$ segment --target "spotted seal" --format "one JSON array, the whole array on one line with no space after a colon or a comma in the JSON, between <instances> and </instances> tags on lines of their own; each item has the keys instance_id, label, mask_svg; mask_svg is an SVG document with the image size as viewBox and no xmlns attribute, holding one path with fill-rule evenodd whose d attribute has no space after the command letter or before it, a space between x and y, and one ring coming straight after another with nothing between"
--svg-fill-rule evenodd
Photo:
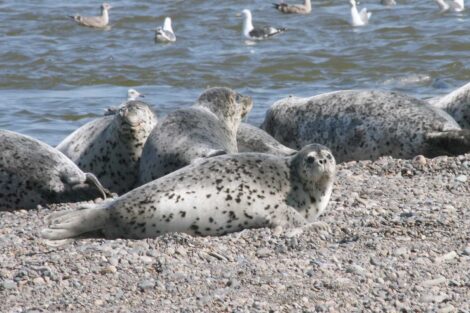
<instances>
[{"instance_id":1,"label":"spotted seal","mask_svg":"<svg viewBox=\"0 0 470 313\"><path fill-rule=\"evenodd\" d=\"M146 140L157 121L156 116L146 103L138 101L128 101L113 113L108 112L109 115L96 119L84 125L65 138L56 148L62 152L78 165L82 170L94 173L105 187L119 194L129 191L137 182L140 157Z\"/></svg>"},{"instance_id":2,"label":"spotted seal","mask_svg":"<svg viewBox=\"0 0 470 313\"><path fill-rule=\"evenodd\" d=\"M443 109L453 117L461 127L466 129L470 129L470 83L467 84L459 88L444 96L430 101L431 105Z\"/></svg>"},{"instance_id":3,"label":"spotted seal","mask_svg":"<svg viewBox=\"0 0 470 313\"><path fill-rule=\"evenodd\" d=\"M244 96L228 88L216 87L205 90L192 107L177 110L169 114L163 119L158 124L153 130L144 146L139 173L139 182L142 184L163 176L185 166L198 159L229 153L237 153L237 144L236 133L242 118L251 110L253 103L251 97Z\"/></svg>"},{"instance_id":4,"label":"spotted seal","mask_svg":"<svg viewBox=\"0 0 470 313\"><path fill-rule=\"evenodd\" d=\"M280 157L259 153L245 153L217 156L191 165L142 186L116 199L99 204L84 206L76 211L57 212L47 217L48 227L41 232L43 238L50 240L61 240L98 230L102 231L106 238L151 238L170 232L183 232L193 235L221 235L249 228L272 227L288 228L305 226L315 221L325 209L331 195L336 169L335 160L329 149L321 145L313 144L305 147L293 156L287 157Z\"/></svg>"},{"instance_id":5,"label":"spotted seal","mask_svg":"<svg viewBox=\"0 0 470 313\"><path fill-rule=\"evenodd\" d=\"M262 128L282 143L292 148L300 148L305 145L314 142L326 145L331 149L338 162L352 160L375 159L384 155L388 155L398 158L411 158L420 154L430 157L448 154L452 155L465 153L469 151L469 134L461 129L452 117L442 110L430 106L425 102L396 92L348 90L323 94L308 98L289 97L278 101L268 110Z\"/></svg>"},{"instance_id":6,"label":"spotted seal","mask_svg":"<svg viewBox=\"0 0 470 313\"><path fill-rule=\"evenodd\" d=\"M238 152L254 152L267 153L279 156L286 156L291 155L297 152L296 150L289 148L285 146L280 143L270 135L263 130L255 126L245 123L241 123L238 129L237 136Z\"/></svg>"},{"instance_id":7,"label":"spotted seal","mask_svg":"<svg viewBox=\"0 0 470 313\"><path fill-rule=\"evenodd\" d=\"M40 205L64 202L73 202L91 200L101 196L105 198L108 193L101 185L94 175L82 172L75 164L59 151L40 141L28 136L5 130L0 130L0 210L27 209L33 209Z\"/></svg>"}]
</instances>

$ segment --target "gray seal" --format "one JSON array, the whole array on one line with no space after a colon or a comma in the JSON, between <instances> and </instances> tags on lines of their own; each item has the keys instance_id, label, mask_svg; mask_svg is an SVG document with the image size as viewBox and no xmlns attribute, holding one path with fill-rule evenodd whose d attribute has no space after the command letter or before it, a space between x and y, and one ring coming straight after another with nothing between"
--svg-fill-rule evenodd
<instances>
[{"instance_id":1,"label":"gray seal","mask_svg":"<svg viewBox=\"0 0 470 313\"><path fill-rule=\"evenodd\" d=\"M64 240L95 231L101 231L106 238L151 238L170 232L182 232L194 235L221 235L249 228L272 227L288 228L306 226L314 222L325 209L331 195L336 169L335 160L329 149L320 145L309 145L291 157L280 157L259 153L246 153L220 156L203 160L199 163L191 165L142 186L116 199L96 205L83 206L79 210L54 213L47 218L48 227L41 232L43 238L50 240Z\"/></svg>"},{"instance_id":2,"label":"gray seal","mask_svg":"<svg viewBox=\"0 0 470 313\"><path fill-rule=\"evenodd\" d=\"M397 158L411 158L420 154L430 157L441 155L451 155L462 154L470 150L468 132L463 131L451 116L439 109L430 106L425 102L396 92L348 90L323 94L308 98L289 97L278 101L268 110L262 128L282 143L292 148L298 149L310 143L316 142L328 146L332 151L338 162L353 160L376 159L381 156L387 155Z\"/></svg>"},{"instance_id":3,"label":"gray seal","mask_svg":"<svg viewBox=\"0 0 470 313\"><path fill-rule=\"evenodd\" d=\"M139 163L143 147L151 131L157 122L156 116L146 103L138 101L129 101L114 111L109 111L106 116L94 120L84 125L65 138L56 148L61 151L80 167L84 171L94 173L105 187L116 193L121 194L128 191L134 187L138 178Z\"/></svg>"},{"instance_id":4,"label":"gray seal","mask_svg":"<svg viewBox=\"0 0 470 313\"><path fill-rule=\"evenodd\" d=\"M283 145L263 130L255 126L245 123L241 123L238 129L237 136L238 152L253 152L266 153L278 156L288 156L293 154L297 152L296 150L290 148Z\"/></svg>"},{"instance_id":5,"label":"gray seal","mask_svg":"<svg viewBox=\"0 0 470 313\"><path fill-rule=\"evenodd\" d=\"M40 205L45 205L53 203L86 201L101 197L106 198L107 192L92 174L82 172L75 164L59 151L40 141L28 136L5 130L0 130L0 210L33 209Z\"/></svg>"},{"instance_id":6,"label":"gray seal","mask_svg":"<svg viewBox=\"0 0 470 313\"><path fill-rule=\"evenodd\" d=\"M200 96L195 104L191 107L177 110L169 114L163 119L158 124L153 130L144 146L139 173L139 182L142 184L161 177L187 165L196 160L228 153L237 153L237 131L242 118L250 111L253 105L251 97L244 96L228 88L217 87L208 89Z\"/></svg>"},{"instance_id":7,"label":"gray seal","mask_svg":"<svg viewBox=\"0 0 470 313\"><path fill-rule=\"evenodd\" d=\"M431 105L435 107L443 109L453 117L461 127L466 129L470 129L470 83L467 84L459 88L444 96L430 101Z\"/></svg>"}]
</instances>

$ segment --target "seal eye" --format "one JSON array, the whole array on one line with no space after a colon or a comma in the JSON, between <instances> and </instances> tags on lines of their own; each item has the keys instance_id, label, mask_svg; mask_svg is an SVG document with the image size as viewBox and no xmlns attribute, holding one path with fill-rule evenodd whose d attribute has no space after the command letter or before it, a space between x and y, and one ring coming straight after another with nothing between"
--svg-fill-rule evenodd
<instances>
[{"instance_id":1,"label":"seal eye","mask_svg":"<svg viewBox=\"0 0 470 313\"><path fill-rule=\"evenodd\" d=\"M308 156L306 160L307 163L309 164L313 164L315 161L315 157L311 156Z\"/></svg>"}]
</instances>

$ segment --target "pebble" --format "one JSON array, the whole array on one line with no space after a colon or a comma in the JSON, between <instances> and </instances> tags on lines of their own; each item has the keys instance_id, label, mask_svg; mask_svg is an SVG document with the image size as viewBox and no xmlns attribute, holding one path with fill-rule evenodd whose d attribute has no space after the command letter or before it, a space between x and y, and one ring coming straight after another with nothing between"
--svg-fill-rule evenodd
<instances>
[{"instance_id":1,"label":"pebble","mask_svg":"<svg viewBox=\"0 0 470 313\"><path fill-rule=\"evenodd\" d=\"M470 256L470 246L466 247L463 251L463 254L467 256Z\"/></svg>"},{"instance_id":2,"label":"pebble","mask_svg":"<svg viewBox=\"0 0 470 313\"><path fill-rule=\"evenodd\" d=\"M15 289L17 286L16 282L15 282L12 280L5 280L1 283L1 287L3 287L3 289Z\"/></svg>"},{"instance_id":3,"label":"pebble","mask_svg":"<svg viewBox=\"0 0 470 313\"><path fill-rule=\"evenodd\" d=\"M427 280L422 282L421 285L424 287L429 287L438 285L447 282L447 279L444 277L442 276L435 279Z\"/></svg>"},{"instance_id":4,"label":"pebble","mask_svg":"<svg viewBox=\"0 0 470 313\"><path fill-rule=\"evenodd\" d=\"M458 255L455 251L454 251L452 251L446 254L436 258L436 262L440 262L447 261L451 260L459 256Z\"/></svg>"},{"instance_id":5,"label":"pebble","mask_svg":"<svg viewBox=\"0 0 470 313\"><path fill-rule=\"evenodd\" d=\"M455 178L455 179L460 182L463 182L461 183L467 182L467 176L465 175L460 175Z\"/></svg>"},{"instance_id":6,"label":"pebble","mask_svg":"<svg viewBox=\"0 0 470 313\"><path fill-rule=\"evenodd\" d=\"M147 279L149 280L144 280L138 283L138 288L139 288L143 291L150 289L153 289L155 286L155 280L151 279Z\"/></svg>"},{"instance_id":7,"label":"pebble","mask_svg":"<svg viewBox=\"0 0 470 313\"><path fill-rule=\"evenodd\" d=\"M261 248L256 251L256 256L260 258L263 258L269 256L271 253L272 252L271 249L265 248Z\"/></svg>"}]
</instances>

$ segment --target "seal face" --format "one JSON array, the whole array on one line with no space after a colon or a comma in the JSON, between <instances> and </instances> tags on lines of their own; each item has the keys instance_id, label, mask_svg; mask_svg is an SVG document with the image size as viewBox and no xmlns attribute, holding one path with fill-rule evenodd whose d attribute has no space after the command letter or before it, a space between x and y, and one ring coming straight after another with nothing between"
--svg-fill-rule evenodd
<instances>
[{"instance_id":1,"label":"seal face","mask_svg":"<svg viewBox=\"0 0 470 313\"><path fill-rule=\"evenodd\" d=\"M237 136L238 152L255 152L266 153L278 156L288 156L293 154L297 152L296 150L290 148L283 145L263 130L259 128L249 124L245 123L241 123L238 129Z\"/></svg>"},{"instance_id":2,"label":"seal face","mask_svg":"<svg viewBox=\"0 0 470 313\"><path fill-rule=\"evenodd\" d=\"M142 238L155 237L168 232L183 232L195 235L220 235L248 228L303 226L313 222L325 210L331 194L336 169L335 160L328 148L320 145L308 145L291 157L278 157L260 153L249 153L226 155L206 159L201 162L191 165L135 189L112 201L90 206L71 212L59 212L48 217L49 227L41 232L45 239L58 240L75 237L86 232L101 230L107 238Z\"/></svg>"},{"instance_id":3,"label":"seal face","mask_svg":"<svg viewBox=\"0 0 470 313\"><path fill-rule=\"evenodd\" d=\"M353 160L374 159L384 155L388 155L398 158L411 158L419 154L431 157L444 154L454 154L445 147L439 143L447 137L453 137L457 143L461 129L457 123L444 111L434 108L422 101L399 93L378 91L362 91L353 90L334 92L306 98L289 97L278 101L268 110L262 127L275 138L287 146L298 149L307 144L315 142L329 146L338 162ZM462 136L461 144L465 146L465 140Z\"/></svg>"},{"instance_id":4,"label":"seal face","mask_svg":"<svg viewBox=\"0 0 470 313\"><path fill-rule=\"evenodd\" d=\"M91 200L101 196L105 197L105 191L94 176L84 173L71 161L59 151L31 137L0 129L0 210L25 209L33 209L40 205L63 202L71 202Z\"/></svg>"},{"instance_id":5,"label":"seal face","mask_svg":"<svg viewBox=\"0 0 470 313\"><path fill-rule=\"evenodd\" d=\"M229 153L237 153L237 130L242 118L251 110L253 103L251 97L244 96L230 89L218 87L206 90L192 107L177 110L169 114L154 128L144 146L139 173L139 180L140 184L159 178L185 166L198 159Z\"/></svg>"},{"instance_id":6,"label":"seal face","mask_svg":"<svg viewBox=\"0 0 470 313\"><path fill-rule=\"evenodd\" d=\"M62 141L56 148L61 151L79 166L82 170L94 173L106 188L119 194L129 191L137 182L140 158L144 144L151 131L156 124L156 117L150 108L146 103L138 101L130 101L114 111L110 111L109 115L97 119L82 126Z\"/></svg>"},{"instance_id":7,"label":"seal face","mask_svg":"<svg viewBox=\"0 0 470 313\"><path fill-rule=\"evenodd\" d=\"M437 101L432 101L430 105L443 109L453 117L461 127L466 129L470 129L470 83L467 84L438 99Z\"/></svg>"}]
</instances>

